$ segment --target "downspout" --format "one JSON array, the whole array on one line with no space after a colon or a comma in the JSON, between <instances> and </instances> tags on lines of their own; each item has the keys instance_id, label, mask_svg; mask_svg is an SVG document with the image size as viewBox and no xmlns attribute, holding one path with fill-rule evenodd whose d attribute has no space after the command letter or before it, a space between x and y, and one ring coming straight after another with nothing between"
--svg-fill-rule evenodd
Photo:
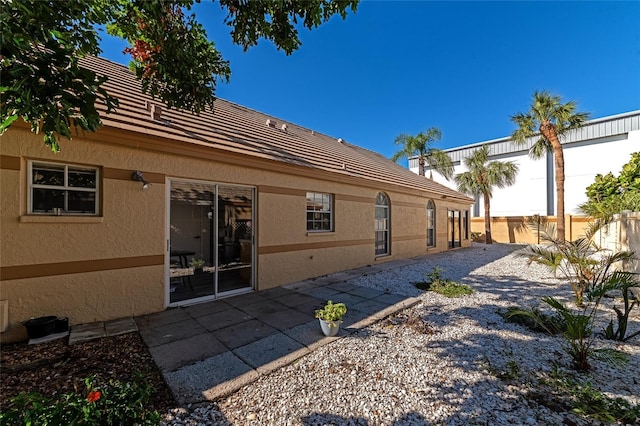
<instances>
[{"instance_id":1,"label":"downspout","mask_svg":"<svg viewBox=\"0 0 640 426\"><path fill-rule=\"evenodd\" d=\"M548 151L546 155L546 188L547 216L555 216L555 204L554 206L555 197L554 182L555 184L554 175L554 161L553 152Z\"/></svg>"}]
</instances>

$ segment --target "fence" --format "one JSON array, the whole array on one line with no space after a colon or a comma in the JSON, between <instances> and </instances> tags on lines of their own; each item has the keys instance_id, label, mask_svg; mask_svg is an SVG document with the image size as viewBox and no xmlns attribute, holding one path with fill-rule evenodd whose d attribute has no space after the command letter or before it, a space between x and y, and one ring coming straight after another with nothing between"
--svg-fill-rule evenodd
<instances>
[{"instance_id":1,"label":"fence","mask_svg":"<svg viewBox=\"0 0 640 426\"><path fill-rule=\"evenodd\" d=\"M557 220L556 216L512 216L508 217L491 217L491 229L492 239L496 242L506 243L537 244L541 243L540 235L529 226L530 222L556 224ZM565 215L565 235L567 240L572 240L584 235L585 231L592 219L588 217L584 216ZM471 219L471 233L475 236L474 241L484 242L484 217L475 217Z\"/></svg>"},{"instance_id":2,"label":"fence","mask_svg":"<svg viewBox=\"0 0 640 426\"><path fill-rule=\"evenodd\" d=\"M612 222L603 228L595 234L594 239L601 247L609 249L615 252L620 251L631 251L637 253L633 260L624 265L625 271L640 272L640 212L625 211L620 214L615 215Z\"/></svg>"},{"instance_id":3,"label":"fence","mask_svg":"<svg viewBox=\"0 0 640 426\"><path fill-rule=\"evenodd\" d=\"M624 265L624 269L627 271L640 273L640 212L626 211L614 216L613 221L595 234L593 239L600 247L614 251L634 251L636 255L633 260ZM532 222L556 224L557 218L553 216L515 216L511 217L491 217L491 224L492 239L496 242L507 243L538 244L543 242L537 232L528 225ZM574 240L584 235L587 228L593 219L585 216L565 215L565 234L567 240ZM484 217L473 217L471 221L471 231L475 241L484 242Z\"/></svg>"}]
</instances>

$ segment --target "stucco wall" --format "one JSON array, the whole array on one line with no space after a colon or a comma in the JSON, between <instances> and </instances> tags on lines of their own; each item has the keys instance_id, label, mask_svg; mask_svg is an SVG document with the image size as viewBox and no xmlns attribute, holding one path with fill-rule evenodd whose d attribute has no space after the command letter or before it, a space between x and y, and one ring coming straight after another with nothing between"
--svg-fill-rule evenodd
<instances>
[{"instance_id":1,"label":"stucco wall","mask_svg":"<svg viewBox=\"0 0 640 426\"><path fill-rule=\"evenodd\" d=\"M436 198L437 242L436 248L426 249L426 197L388 187L369 187L358 181L335 182L292 173L271 161L261 167L248 166L240 160L221 156L219 160L199 149L186 146L171 147L172 153L153 148L153 139L124 143L113 136L102 137L100 132L62 142L62 152L54 154L44 146L41 137L18 127L3 135L0 145L2 164L0 168L1 200L0 300L9 300L9 322L15 324L34 316L49 315L68 316L72 324L144 314L164 309L168 299L168 256L166 228L168 178L186 178L210 182L249 185L256 189L257 289L264 289L303 279L378 262L447 250L446 215L449 208L465 211L469 205ZM99 167L101 171L100 192L102 214L98 217L40 216L27 214L27 160L49 161ZM307 233L305 219L305 191L324 192L335 194L335 232L320 234ZM389 195L391 206L391 255L377 258L374 253L374 200L379 190ZM131 173L140 169L153 186L144 191L140 183L131 180Z\"/></svg>"},{"instance_id":2,"label":"stucco wall","mask_svg":"<svg viewBox=\"0 0 640 426\"><path fill-rule=\"evenodd\" d=\"M536 218L523 216L497 217L491 217L491 230L492 238L495 242L504 243L533 244L539 244L544 242L537 233L528 226L528 222ZM567 240L574 240L584 236L591 219L584 216L565 215L566 236ZM484 242L484 218L471 218L471 231L479 234L475 241ZM540 221L555 225L557 218L554 216L541 216Z\"/></svg>"}]
</instances>

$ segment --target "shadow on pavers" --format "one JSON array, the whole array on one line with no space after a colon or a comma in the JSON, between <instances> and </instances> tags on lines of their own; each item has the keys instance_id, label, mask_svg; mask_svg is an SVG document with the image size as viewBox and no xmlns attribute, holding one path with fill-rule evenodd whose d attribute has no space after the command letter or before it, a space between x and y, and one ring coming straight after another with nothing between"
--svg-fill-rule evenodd
<instances>
[{"instance_id":1,"label":"shadow on pavers","mask_svg":"<svg viewBox=\"0 0 640 426\"><path fill-rule=\"evenodd\" d=\"M400 310L418 303L418 299L347 284L328 284L324 286L310 285L291 286L242 295L184 308L175 308L136 319L143 338L178 402L184 404L216 399L231 393L261 376L289 364L316 349L355 332ZM324 337L317 320L313 318L313 311L325 304L329 297L336 302L346 302L348 310L338 337Z\"/></svg>"}]
</instances>

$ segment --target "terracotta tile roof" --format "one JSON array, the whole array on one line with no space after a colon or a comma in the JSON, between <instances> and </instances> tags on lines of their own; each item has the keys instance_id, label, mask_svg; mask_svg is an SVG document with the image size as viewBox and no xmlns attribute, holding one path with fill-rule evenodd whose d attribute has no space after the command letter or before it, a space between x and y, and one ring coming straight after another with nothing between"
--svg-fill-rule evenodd
<instances>
[{"instance_id":1,"label":"terracotta tile roof","mask_svg":"<svg viewBox=\"0 0 640 426\"><path fill-rule=\"evenodd\" d=\"M141 85L127 67L102 58L91 57L83 59L83 65L109 77L105 87L111 95L119 99L117 111L102 116L103 126L165 138L181 142L209 146L246 155L329 172L346 177L350 176L400 186L411 189L471 202L474 201L464 195L424 177L418 175L375 152L363 148L219 98L214 103L214 112L206 111L197 116L189 112L167 108L161 102L141 93ZM147 107L148 102L160 106L162 110L160 119L153 119Z\"/></svg>"}]
</instances>

